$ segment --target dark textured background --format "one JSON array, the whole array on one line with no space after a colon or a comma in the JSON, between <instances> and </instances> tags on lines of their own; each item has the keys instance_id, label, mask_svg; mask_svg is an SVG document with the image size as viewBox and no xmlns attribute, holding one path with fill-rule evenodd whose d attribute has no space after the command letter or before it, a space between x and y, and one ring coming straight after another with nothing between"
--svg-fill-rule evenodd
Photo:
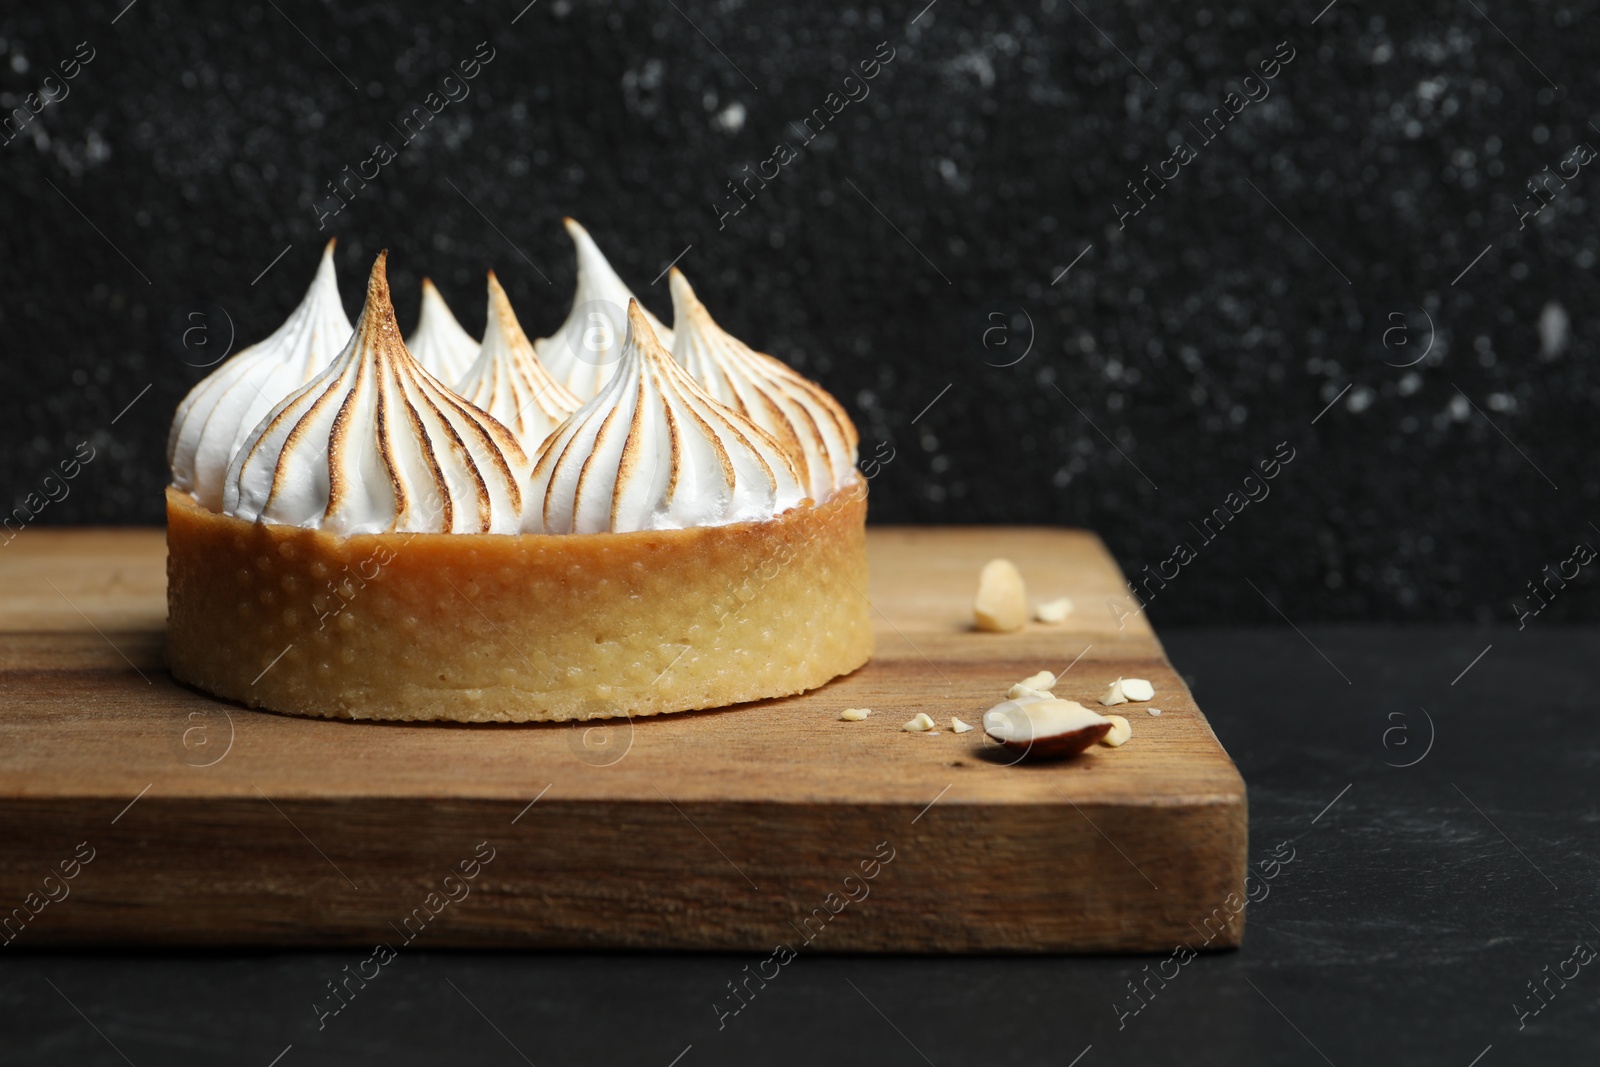
<instances>
[{"instance_id":1,"label":"dark textured background","mask_svg":"<svg viewBox=\"0 0 1600 1067\"><path fill-rule=\"evenodd\" d=\"M1515 619L1511 598L1586 536L1600 546L1593 450L1596 233L1585 170L1523 231L1517 219L1527 180L1586 140L1599 147L1593 4L1446 2L1403 6L1339 3L1176 5L1100 0L850 7L693 1L607 4L525 3L182 4L109 4L8 5L0 18L0 103L9 109L84 40L96 56L19 139L0 147L0 496L19 500L84 438L99 455L41 522L158 523L169 414L233 331L242 347L276 326L307 286L320 242L313 202L485 39L497 58L333 223L347 305L375 251L387 245L407 328L423 271L435 277L469 329L482 326L482 270L497 269L532 334L549 332L565 315L574 269L559 217L578 216L657 313L670 310L655 274L692 242L680 264L727 327L826 383L858 418L865 455L895 453L873 480L874 521L1071 523L1097 529L1132 572L1189 538L1200 554L1151 605L1157 622L1305 619ZM1283 40L1298 54L1254 104L1121 231L1111 202ZM720 232L713 203L884 40L897 51L871 90ZM1283 441L1297 451L1271 492L1205 547L1190 529ZM1600 618L1587 571L1537 619Z\"/></svg>"}]
</instances>

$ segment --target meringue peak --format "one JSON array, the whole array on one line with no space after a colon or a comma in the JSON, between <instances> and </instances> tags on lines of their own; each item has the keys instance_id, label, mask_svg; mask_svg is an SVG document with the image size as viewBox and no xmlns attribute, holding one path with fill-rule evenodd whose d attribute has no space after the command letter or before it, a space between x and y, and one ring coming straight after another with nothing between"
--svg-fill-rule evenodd
<instances>
[{"instance_id":1,"label":"meringue peak","mask_svg":"<svg viewBox=\"0 0 1600 1067\"><path fill-rule=\"evenodd\" d=\"M535 342L537 352L554 377L582 399L593 398L615 372L628 325L627 306L636 297L618 275L585 228L568 216L562 222L576 249L577 276L572 308L562 326L553 335ZM642 313L662 344L670 347L674 332L641 306Z\"/></svg>"},{"instance_id":2,"label":"meringue peak","mask_svg":"<svg viewBox=\"0 0 1600 1067\"><path fill-rule=\"evenodd\" d=\"M628 302L628 329L614 373L602 390L557 429L538 451L523 514L524 533L584 533L671 529L768 520L799 504L807 494L785 452L773 438L739 414L714 400L663 348L647 316L635 299Z\"/></svg>"},{"instance_id":3,"label":"meringue peak","mask_svg":"<svg viewBox=\"0 0 1600 1067\"><path fill-rule=\"evenodd\" d=\"M486 338L493 329L505 343L521 348L532 349L532 344L521 327L506 293L492 268L487 273L488 303L488 316L486 330Z\"/></svg>"},{"instance_id":4,"label":"meringue peak","mask_svg":"<svg viewBox=\"0 0 1600 1067\"><path fill-rule=\"evenodd\" d=\"M515 434L524 451L531 456L556 427L581 406L581 401L550 375L538 358L493 270L488 273L488 297L487 324L479 356L456 385L456 390L471 403L495 417Z\"/></svg>"},{"instance_id":5,"label":"meringue peak","mask_svg":"<svg viewBox=\"0 0 1600 1067\"><path fill-rule=\"evenodd\" d=\"M384 532L511 533L517 529L528 459L511 432L492 417L465 402L426 371L405 348L394 313L386 273L386 252L381 252L369 277L366 301L350 342L322 374L281 402L256 429L229 469L224 512L245 520L318 528L341 535Z\"/></svg>"},{"instance_id":6,"label":"meringue peak","mask_svg":"<svg viewBox=\"0 0 1600 1067\"><path fill-rule=\"evenodd\" d=\"M856 478L858 434L846 411L828 391L773 357L756 351L721 328L696 296L685 275L675 266L669 270L676 333L672 348L674 357L713 398L740 414L771 435L783 447L812 499L821 502Z\"/></svg>"},{"instance_id":7,"label":"meringue peak","mask_svg":"<svg viewBox=\"0 0 1600 1067\"><path fill-rule=\"evenodd\" d=\"M640 304L636 297L630 297L625 309L627 330L624 340L624 350L630 341L642 359L670 361L669 343L672 336L671 331L661 326L658 320ZM662 340L664 334L667 340Z\"/></svg>"},{"instance_id":8,"label":"meringue peak","mask_svg":"<svg viewBox=\"0 0 1600 1067\"><path fill-rule=\"evenodd\" d=\"M406 343L409 352L435 377L454 387L477 358L480 345L459 323L441 294L430 278L424 277L421 284L421 303L416 328Z\"/></svg>"},{"instance_id":9,"label":"meringue peak","mask_svg":"<svg viewBox=\"0 0 1600 1067\"><path fill-rule=\"evenodd\" d=\"M280 327L265 339L238 352L191 389L176 411L169 435L167 456L174 486L191 494L202 506L217 512L223 507L224 482L230 464L256 425L284 398L323 371L341 351L353 331L339 295L334 264L335 238L327 241L312 282L302 300Z\"/></svg>"},{"instance_id":10,"label":"meringue peak","mask_svg":"<svg viewBox=\"0 0 1600 1067\"><path fill-rule=\"evenodd\" d=\"M361 325L367 326L371 320L376 319L382 327L387 328L391 323L397 325L389 289L386 271L387 248L380 250L370 272L367 287L367 300L363 308Z\"/></svg>"}]
</instances>

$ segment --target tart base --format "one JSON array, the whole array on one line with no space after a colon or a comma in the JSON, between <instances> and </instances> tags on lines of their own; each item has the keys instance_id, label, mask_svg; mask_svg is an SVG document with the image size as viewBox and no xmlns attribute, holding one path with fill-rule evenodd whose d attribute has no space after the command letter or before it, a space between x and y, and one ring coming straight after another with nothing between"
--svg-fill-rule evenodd
<instances>
[{"instance_id":1,"label":"tart base","mask_svg":"<svg viewBox=\"0 0 1600 1067\"><path fill-rule=\"evenodd\" d=\"M342 537L297 527L252 523L211 512L177 489L168 489L168 664L175 677L215 695L283 713L330 718L478 722L568 721L699 710L800 693L864 665L872 651L864 530L867 489L859 480L820 506L803 505L767 522L677 530L571 535L376 534Z\"/></svg>"}]
</instances>

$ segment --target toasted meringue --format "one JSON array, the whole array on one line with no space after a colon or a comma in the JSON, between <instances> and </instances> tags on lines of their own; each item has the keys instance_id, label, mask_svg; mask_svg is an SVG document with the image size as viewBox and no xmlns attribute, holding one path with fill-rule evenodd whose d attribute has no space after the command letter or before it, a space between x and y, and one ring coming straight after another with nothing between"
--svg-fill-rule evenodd
<instances>
[{"instance_id":1,"label":"toasted meringue","mask_svg":"<svg viewBox=\"0 0 1600 1067\"><path fill-rule=\"evenodd\" d=\"M191 494L202 506L215 512L223 507L224 481L229 465L255 426L285 397L321 373L349 341L352 329L338 292L333 261L335 241L329 239L313 281L301 303L271 336L242 350L191 389L177 409L169 434L167 457L174 487Z\"/></svg>"},{"instance_id":2,"label":"toasted meringue","mask_svg":"<svg viewBox=\"0 0 1600 1067\"><path fill-rule=\"evenodd\" d=\"M510 429L527 455L534 455L541 444L562 422L581 407L581 402L545 370L520 325L502 286L492 271L488 274L488 305L486 329L480 355L455 385L457 393Z\"/></svg>"},{"instance_id":3,"label":"toasted meringue","mask_svg":"<svg viewBox=\"0 0 1600 1067\"><path fill-rule=\"evenodd\" d=\"M716 401L661 346L637 301L628 302L628 329L615 374L602 391L569 419L545 442L535 460L521 527L527 533L584 533L676 529L772 519L796 505L808 495L779 442L742 416Z\"/></svg>"},{"instance_id":4,"label":"toasted meringue","mask_svg":"<svg viewBox=\"0 0 1600 1067\"><path fill-rule=\"evenodd\" d=\"M480 344L459 324L438 290L429 278L423 277L421 305L416 330L406 341L407 350L433 376L448 385L455 386L479 356Z\"/></svg>"},{"instance_id":5,"label":"toasted meringue","mask_svg":"<svg viewBox=\"0 0 1600 1067\"><path fill-rule=\"evenodd\" d=\"M583 401L595 397L620 365L622 345L628 331L628 306L635 296L614 270L586 230L573 219L564 218L563 223L576 248L577 276L573 305L565 322L552 336L534 341L537 353L552 375ZM663 347L671 350L674 332L641 305L642 314Z\"/></svg>"},{"instance_id":6,"label":"toasted meringue","mask_svg":"<svg viewBox=\"0 0 1600 1067\"><path fill-rule=\"evenodd\" d=\"M827 391L773 357L757 352L717 326L683 275L675 266L669 271L674 313L673 355L714 398L737 411L776 438L789 455L813 499L820 502L854 479L859 434L843 408Z\"/></svg>"},{"instance_id":7,"label":"toasted meringue","mask_svg":"<svg viewBox=\"0 0 1600 1067\"><path fill-rule=\"evenodd\" d=\"M223 513L243 520L313 528L340 535L389 532L456 533L515 533L518 527L528 459L511 432L490 416L467 403L422 368L403 346L385 273L386 251L374 262L362 315L346 348L321 375L286 398L256 427L228 470Z\"/></svg>"}]
</instances>

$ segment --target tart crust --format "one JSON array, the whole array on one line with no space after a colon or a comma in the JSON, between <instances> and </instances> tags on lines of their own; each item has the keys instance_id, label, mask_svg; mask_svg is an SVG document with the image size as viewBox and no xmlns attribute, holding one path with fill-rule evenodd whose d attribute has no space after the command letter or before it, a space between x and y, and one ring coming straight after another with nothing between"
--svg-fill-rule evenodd
<instances>
[{"instance_id":1,"label":"tart crust","mask_svg":"<svg viewBox=\"0 0 1600 1067\"><path fill-rule=\"evenodd\" d=\"M204 509L186 494L168 488L168 664L175 677L215 695L280 712L329 718L462 721L557 721L652 715L711 708L800 693L862 666L872 654L864 527L867 489L860 479L819 507L807 502L770 521L676 530L574 535L375 534L343 537L298 527L247 522Z\"/></svg>"}]
</instances>

